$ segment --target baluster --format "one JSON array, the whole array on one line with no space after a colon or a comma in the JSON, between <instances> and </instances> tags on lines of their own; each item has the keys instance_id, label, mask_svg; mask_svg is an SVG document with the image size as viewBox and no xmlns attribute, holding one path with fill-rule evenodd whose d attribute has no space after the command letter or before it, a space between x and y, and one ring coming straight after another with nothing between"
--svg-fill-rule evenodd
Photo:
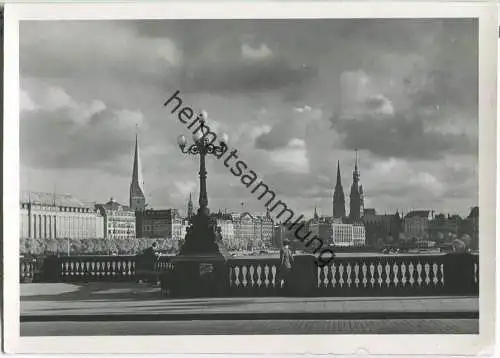
<instances>
[{"instance_id":1,"label":"baluster","mask_svg":"<svg viewBox=\"0 0 500 358\"><path fill-rule=\"evenodd\" d=\"M425 281L426 285L429 286L431 280L430 277L430 266L428 262L426 262L424 266L424 268L426 276Z\"/></svg>"},{"instance_id":2,"label":"baluster","mask_svg":"<svg viewBox=\"0 0 500 358\"><path fill-rule=\"evenodd\" d=\"M250 287L254 288L254 268L253 263L251 266L250 264L249 273L250 283Z\"/></svg>"},{"instance_id":3,"label":"baluster","mask_svg":"<svg viewBox=\"0 0 500 358\"><path fill-rule=\"evenodd\" d=\"M417 265L417 276L418 274L417 282L420 287L423 281L421 276L422 272L422 266L420 262L418 262Z\"/></svg>"},{"instance_id":4,"label":"baluster","mask_svg":"<svg viewBox=\"0 0 500 358\"><path fill-rule=\"evenodd\" d=\"M409 280L410 286L411 284L412 288L415 282L414 278L414 274L415 268L412 261L410 261L410 263L408 267L409 269L410 278Z\"/></svg>"},{"instance_id":5,"label":"baluster","mask_svg":"<svg viewBox=\"0 0 500 358\"><path fill-rule=\"evenodd\" d=\"M66 275L69 276L69 274L70 266L68 261L65 261L65 267Z\"/></svg>"},{"instance_id":6,"label":"baluster","mask_svg":"<svg viewBox=\"0 0 500 358\"><path fill-rule=\"evenodd\" d=\"M382 264L379 262L378 261L377 268L378 278L377 282L378 282L380 289L381 287L383 282L382 275L382 269L383 271Z\"/></svg>"},{"instance_id":7,"label":"baluster","mask_svg":"<svg viewBox=\"0 0 500 358\"><path fill-rule=\"evenodd\" d=\"M257 284L259 288L260 288L263 282L261 276L262 278L262 266L259 264L258 264L256 272L257 272Z\"/></svg>"},{"instance_id":8,"label":"baluster","mask_svg":"<svg viewBox=\"0 0 500 358\"><path fill-rule=\"evenodd\" d=\"M444 264L441 264L440 267L441 279L441 283L444 287Z\"/></svg>"},{"instance_id":9,"label":"baluster","mask_svg":"<svg viewBox=\"0 0 500 358\"><path fill-rule=\"evenodd\" d=\"M322 278L322 273L323 271L321 267L319 266L317 266L317 287L320 288L321 288Z\"/></svg>"},{"instance_id":10,"label":"baluster","mask_svg":"<svg viewBox=\"0 0 500 358\"><path fill-rule=\"evenodd\" d=\"M100 276L101 274L101 263L98 259L96 262L96 276Z\"/></svg>"},{"instance_id":11,"label":"baluster","mask_svg":"<svg viewBox=\"0 0 500 358\"><path fill-rule=\"evenodd\" d=\"M346 270L347 276L347 280L346 282L348 287L350 288L352 282L351 277L351 271L352 269L350 263L348 263Z\"/></svg>"},{"instance_id":12,"label":"baluster","mask_svg":"<svg viewBox=\"0 0 500 358\"><path fill-rule=\"evenodd\" d=\"M265 280L264 281L266 288L270 287L269 286L270 281L269 280L269 272L270 270L268 264L265 264L264 269Z\"/></svg>"},{"instance_id":13,"label":"baluster","mask_svg":"<svg viewBox=\"0 0 500 358\"><path fill-rule=\"evenodd\" d=\"M109 276L111 275L111 268L112 266L110 261L107 261L106 268L106 275Z\"/></svg>"},{"instance_id":14,"label":"baluster","mask_svg":"<svg viewBox=\"0 0 500 358\"><path fill-rule=\"evenodd\" d=\"M375 267L372 262L371 264L370 262L370 273L371 277L370 281L372 288L374 287L375 283Z\"/></svg>"},{"instance_id":15,"label":"baluster","mask_svg":"<svg viewBox=\"0 0 500 358\"><path fill-rule=\"evenodd\" d=\"M112 264L112 275L115 276L116 274L116 268L117 264L116 261L113 261Z\"/></svg>"},{"instance_id":16,"label":"baluster","mask_svg":"<svg viewBox=\"0 0 500 358\"><path fill-rule=\"evenodd\" d=\"M398 287L399 280L398 277L399 268L396 262L395 262L392 267L394 276L394 287Z\"/></svg>"},{"instance_id":17,"label":"baluster","mask_svg":"<svg viewBox=\"0 0 500 358\"><path fill-rule=\"evenodd\" d=\"M432 266L433 276L433 280L432 280L434 285L437 286L438 282L438 266L436 262L434 262Z\"/></svg>"},{"instance_id":18,"label":"baluster","mask_svg":"<svg viewBox=\"0 0 500 358\"><path fill-rule=\"evenodd\" d=\"M273 287L276 287L278 283L277 282L277 276L276 278L277 273L277 269L276 265L272 265L271 271L272 277L272 278L271 282Z\"/></svg>"},{"instance_id":19,"label":"baluster","mask_svg":"<svg viewBox=\"0 0 500 358\"><path fill-rule=\"evenodd\" d=\"M387 262L385 266L386 280L385 280L387 287L389 287L391 282L390 274L391 268L388 262Z\"/></svg>"},{"instance_id":20,"label":"baluster","mask_svg":"<svg viewBox=\"0 0 500 358\"><path fill-rule=\"evenodd\" d=\"M358 263L356 262L355 266L354 267L355 278L354 282L356 286L356 288L359 288L359 282L360 284L359 275L360 268Z\"/></svg>"},{"instance_id":21,"label":"baluster","mask_svg":"<svg viewBox=\"0 0 500 358\"><path fill-rule=\"evenodd\" d=\"M477 285L478 281L478 264L476 263L474 263L474 283L476 283Z\"/></svg>"},{"instance_id":22,"label":"baluster","mask_svg":"<svg viewBox=\"0 0 500 358\"><path fill-rule=\"evenodd\" d=\"M94 261L92 261L91 266L91 275L94 276L96 275L96 262Z\"/></svg>"},{"instance_id":23,"label":"baluster","mask_svg":"<svg viewBox=\"0 0 500 358\"><path fill-rule=\"evenodd\" d=\"M75 262L72 261L70 264L70 275L73 276L74 276L75 272L74 273L75 267Z\"/></svg>"},{"instance_id":24,"label":"baluster","mask_svg":"<svg viewBox=\"0 0 500 358\"><path fill-rule=\"evenodd\" d=\"M242 278L243 276L242 283L244 288L248 287L247 286L248 281L247 280L247 273L248 271L246 265L243 265L242 270Z\"/></svg>"},{"instance_id":25,"label":"baluster","mask_svg":"<svg viewBox=\"0 0 500 358\"><path fill-rule=\"evenodd\" d=\"M240 274L240 270L239 266L236 265L234 268L235 272L235 286L238 288L240 285L240 280L239 276Z\"/></svg>"},{"instance_id":26,"label":"baluster","mask_svg":"<svg viewBox=\"0 0 500 358\"><path fill-rule=\"evenodd\" d=\"M406 268L407 268L405 263L403 262L402 261L401 268L401 279L402 285L404 288L407 281L406 276Z\"/></svg>"},{"instance_id":27,"label":"baluster","mask_svg":"<svg viewBox=\"0 0 500 358\"><path fill-rule=\"evenodd\" d=\"M362 282L364 287L366 288L368 280L367 279L367 271L368 269L365 263L366 262L363 262L362 269L363 277Z\"/></svg>"},{"instance_id":28,"label":"baluster","mask_svg":"<svg viewBox=\"0 0 500 358\"><path fill-rule=\"evenodd\" d=\"M342 289L344 282L345 284L343 275L344 273L344 268L345 268L343 264L341 263L340 262L338 269L339 276L338 283Z\"/></svg>"},{"instance_id":29,"label":"baluster","mask_svg":"<svg viewBox=\"0 0 500 358\"><path fill-rule=\"evenodd\" d=\"M231 288L233 284L233 280L232 277L234 270L232 266L229 266L229 287Z\"/></svg>"},{"instance_id":30,"label":"baluster","mask_svg":"<svg viewBox=\"0 0 500 358\"><path fill-rule=\"evenodd\" d=\"M337 265L333 264L330 266L330 270L329 270L328 266L325 266L324 271L325 269L325 287L329 287L328 286L331 281L332 289L336 287L337 280L336 279L336 266ZM330 280L328 276L329 272L328 271L332 272L331 273L332 278Z\"/></svg>"}]
</instances>

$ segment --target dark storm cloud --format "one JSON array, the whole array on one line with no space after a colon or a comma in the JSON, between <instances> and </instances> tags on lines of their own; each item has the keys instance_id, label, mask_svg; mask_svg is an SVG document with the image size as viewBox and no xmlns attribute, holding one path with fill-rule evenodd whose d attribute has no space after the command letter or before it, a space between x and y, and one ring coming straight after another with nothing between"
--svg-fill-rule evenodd
<instances>
[{"instance_id":1,"label":"dark storm cloud","mask_svg":"<svg viewBox=\"0 0 500 358\"><path fill-rule=\"evenodd\" d=\"M228 64L218 64L208 65L197 68L182 68L172 74L173 82L177 84L182 91L189 92L217 92L225 94L278 90L291 86L300 87L316 76L316 70L309 67L302 67L294 68L283 61L268 60L256 62L242 61L240 63Z\"/></svg>"},{"instance_id":2,"label":"dark storm cloud","mask_svg":"<svg viewBox=\"0 0 500 358\"><path fill-rule=\"evenodd\" d=\"M390 157L412 159L441 159L446 153L463 154L461 153L472 154L477 152L477 139L463 134L441 133L437 131L426 130L424 120L418 116L409 117L399 113L389 118L340 118L334 115L331 119L333 129L343 136L344 148L365 150L382 157Z\"/></svg>"},{"instance_id":3,"label":"dark storm cloud","mask_svg":"<svg viewBox=\"0 0 500 358\"><path fill-rule=\"evenodd\" d=\"M116 162L121 156L130 156L134 127L124 128L117 123L118 114L110 110L106 109L92 115L86 124L76 123L70 110L63 108L51 111L45 110L23 113L20 122L20 152L21 162L34 168L63 169L102 168L113 174L124 174L123 168Z\"/></svg>"}]
</instances>

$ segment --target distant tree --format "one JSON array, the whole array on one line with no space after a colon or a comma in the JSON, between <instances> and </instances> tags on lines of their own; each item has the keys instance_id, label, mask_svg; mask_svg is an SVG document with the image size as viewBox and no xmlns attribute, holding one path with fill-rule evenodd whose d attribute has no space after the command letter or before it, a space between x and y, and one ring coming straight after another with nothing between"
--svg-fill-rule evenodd
<instances>
[{"instance_id":1,"label":"distant tree","mask_svg":"<svg viewBox=\"0 0 500 358\"><path fill-rule=\"evenodd\" d=\"M43 251L50 253L57 253L59 248L58 245L58 241L54 239L49 239L45 241L45 250Z\"/></svg>"},{"instance_id":2,"label":"distant tree","mask_svg":"<svg viewBox=\"0 0 500 358\"><path fill-rule=\"evenodd\" d=\"M75 255L82 254L82 240L78 239L72 239L70 243L70 251L72 255Z\"/></svg>"},{"instance_id":3,"label":"distant tree","mask_svg":"<svg viewBox=\"0 0 500 358\"><path fill-rule=\"evenodd\" d=\"M27 241L30 240L23 237L20 238L19 246L19 250L20 254L26 255L28 252L27 245Z\"/></svg>"}]
</instances>

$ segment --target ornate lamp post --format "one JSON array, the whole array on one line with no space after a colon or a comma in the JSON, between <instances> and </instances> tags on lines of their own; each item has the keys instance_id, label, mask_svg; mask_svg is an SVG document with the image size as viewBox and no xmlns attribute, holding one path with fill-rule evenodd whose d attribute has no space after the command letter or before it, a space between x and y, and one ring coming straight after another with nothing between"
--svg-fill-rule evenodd
<instances>
[{"instance_id":1,"label":"ornate lamp post","mask_svg":"<svg viewBox=\"0 0 500 358\"><path fill-rule=\"evenodd\" d=\"M177 140L181 151L185 154L200 155L200 160L199 173L200 185L199 204L198 215L202 215L209 216L208 201L206 183L207 174L205 162L206 157L208 154L219 155L223 153L227 150L227 146L228 136L224 132L221 136L219 145L215 145L209 142L199 129L193 136L194 143L187 148L187 140L184 135L180 135ZM200 120L202 126L205 122L206 118L206 112L202 112L202 117Z\"/></svg>"},{"instance_id":2,"label":"ornate lamp post","mask_svg":"<svg viewBox=\"0 0 500 358\"><path fill-rule=\"evenodd\" d=\"M206 186L207 174L205 162L207 155L220 155L226 151L228 138L225 133L220 136L218 144L212 144L200 129L193 135L193 144L187 146L187 139L182 135L178 137L178 144L183 154L199 155L200 159L199 172L200 185L199 204L198 212L192 218L185 237L185 241L179 251L178 255L172 259L174 267L170 281L172 296L194 297L220 295L224 293L227 288L227 272L226 255L220 235L216 233L216 225L209 215L207 190ZM204 111L200 122L205 123L206 115Z\"/></svg>"},{"instance_id":3,"label":"ornate lamp post","mask_svg":"<svg viewBox=\"0 0 500 358\"><path fill-rule=\"evenodd\" d=\"M200 160L199 165L199 178L200 182L199 207L197 214L192 219L192 225L188 230L185 242L180 251L181 255L201 254L206 255L221 254L220 240L216 240L215 228L209 217L208 198L206 184L207 179L206 158L209 155L219 155L227 151L227 146L228 136L224 133L220 136L218 144L213 144L202 132L200 128L193 136L193 144L188 146L186 136L180 135L177 140L179 147L184 154L193 155L199 155ZM202 112L200 122L203 126L207 117L206 112Z\"/></svg>"}]
</instances>

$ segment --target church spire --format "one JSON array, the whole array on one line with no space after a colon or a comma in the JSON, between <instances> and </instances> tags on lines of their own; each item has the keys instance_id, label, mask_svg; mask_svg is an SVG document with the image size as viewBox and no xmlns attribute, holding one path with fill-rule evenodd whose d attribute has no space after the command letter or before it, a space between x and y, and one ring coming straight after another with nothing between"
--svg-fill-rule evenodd
<instances>
[{"instance_id":1,"label":"church spire","mask_svg":"<svg viewBox=\"0 0 500 358\"><path fill-rule=\"evenodd\" d=\"M363 189L359 185L359 179L360 177L358 169L358 151L359 150L355 149L355 164L353 172L353 182L351 187L350 198L350 207L349 218L351 222L358 222L363 214L361 212L363 204Z\"/></svg>"},{"instance_id":2,"label":"church spire","mask_svg":"<svg viewBox=\"0 0 500 358\"><path fill-rule=\"evenodd\" d=\"M191 218L194 214L193 204L192 199L192 195L190 192L189 199L187 213L187 214L188 219L192 219Z\"/></svg>"},{"instance_id":3,"label":"church spire","mask_svg":"<svg viewBox=\"0 0 500 358\"><path fill-rule=\"evenodd\" d=\"M136 127L135 148L133 166L132 178L130 188L130 208L136 211L144 210L146 205L145 198L144 183L142 175L142 170L139 151L138 134L137 125Z\"/></svg>"},{"instance_id":4,"label":"church spire","mask_svg":"<svg viewBox=\"0 0 500 358\"><path fill-rule=\"evenodd\" d=\"M334 191L333 200L333 218L343 218L346 216L345 209L345 198L341 181L340 165L338 160L337 167L337 176L336 183Z\"/></svg>"}]
</instances>

